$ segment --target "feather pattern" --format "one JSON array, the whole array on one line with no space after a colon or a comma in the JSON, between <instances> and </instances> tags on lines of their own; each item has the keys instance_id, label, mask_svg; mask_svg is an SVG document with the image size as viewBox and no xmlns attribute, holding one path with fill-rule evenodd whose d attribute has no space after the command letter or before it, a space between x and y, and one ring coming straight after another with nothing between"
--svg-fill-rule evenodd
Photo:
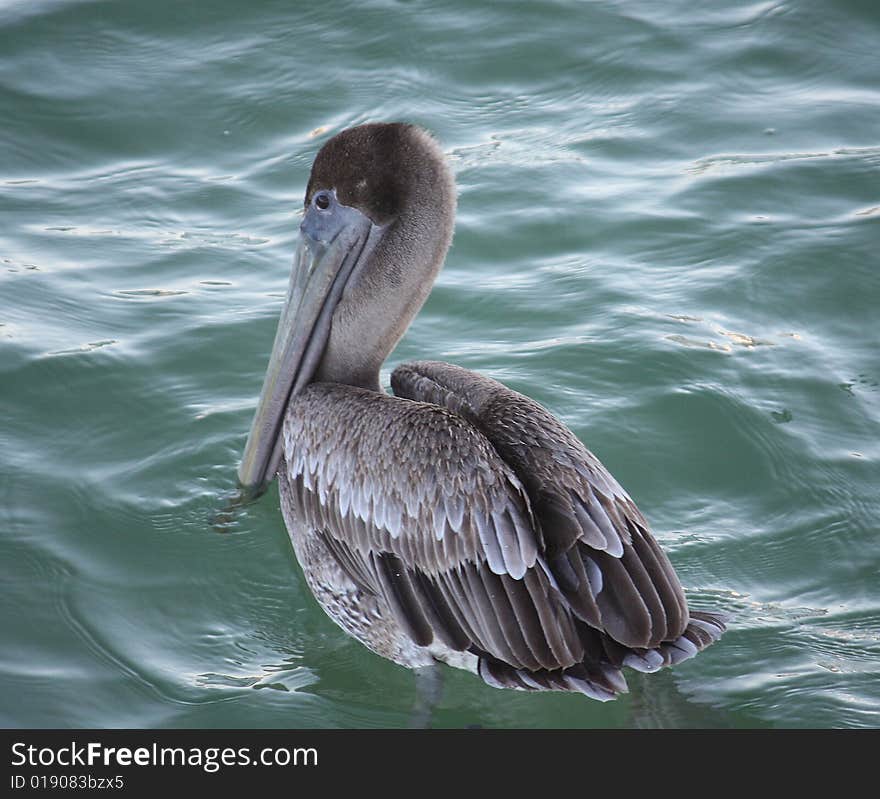
<instances>
[{"instance_id":1,"label":"feather pattern","mask_svg":"<svg viewBox=\"0 0 880 799\"><path fill-rule=\"evenodd\" d=\"M447 364L420 362L399 367L391 376L396 397L340 384L313 384L291 399L283 427L285 459L280 472L282 503L295 550L318 600L341 626L379 654L413 667L438 659L473 669L489 684L528 690L567 690L606 700L627 689L620 666L650 671L688 657L717 638L725 626L714 614L690 615L678 579L631 499L598 461L564 425L535 402L489 379ZM381 624L364 625L363 617L381 618Z\"/></svg>"}]
</instances>

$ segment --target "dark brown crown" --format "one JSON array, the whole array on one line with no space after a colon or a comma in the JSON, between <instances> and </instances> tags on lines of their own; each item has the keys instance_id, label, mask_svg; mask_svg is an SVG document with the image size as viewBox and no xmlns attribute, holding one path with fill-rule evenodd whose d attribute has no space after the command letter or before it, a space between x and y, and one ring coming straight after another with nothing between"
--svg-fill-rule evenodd
<instances>
[{"instance_id":1,"label":"dark brown crown","mask_svg":"<svg viewBox=\"0 0 880 799\"><path fill-rule=\"evenodd\" d=\"M344 205L356 207L366 214L377 224L382 225L399 216L417 200L430 194L432 190L449 184L451 178L439 147L422 129L408 123L371 123L342 131L324 144L315 159L306 192L305 203L307 207L314 192L323 189L336 189L338 200Z\"/></svg>"}]
</instances>

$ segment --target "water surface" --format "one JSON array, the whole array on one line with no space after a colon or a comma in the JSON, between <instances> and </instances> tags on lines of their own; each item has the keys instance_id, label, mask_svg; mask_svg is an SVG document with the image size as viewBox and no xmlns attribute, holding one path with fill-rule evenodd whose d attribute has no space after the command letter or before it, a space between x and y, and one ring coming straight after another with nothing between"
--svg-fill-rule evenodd
<instances>
[{"instance_id":1,"label":"water surface","mask_svg":"<svg viewBox=\"0 0 880 799\"><path fill-rule=\"evenodd\" d=\"M877 726L880 721L880 263L880 12L872 3L436 2L112 2L10 0L0 3L0 420L0 724L7 726L401 726L415 698L412 674L375 656L337 630L310 597L287 540L274 489L222 531L210 524L234 480L284 293L309 166L319 146L341 128L372 120L409 120L432 129L450 156L461 191L456 241L434 291L387 367L415 357L447 360L487 373L549 406L603 459L648 516L696 605L723 608L733 617L723 641L675 670L630 678L631 694L607 705L568 695L503 693L450 669L437 726Z\"/></svg>"}]
</instances>

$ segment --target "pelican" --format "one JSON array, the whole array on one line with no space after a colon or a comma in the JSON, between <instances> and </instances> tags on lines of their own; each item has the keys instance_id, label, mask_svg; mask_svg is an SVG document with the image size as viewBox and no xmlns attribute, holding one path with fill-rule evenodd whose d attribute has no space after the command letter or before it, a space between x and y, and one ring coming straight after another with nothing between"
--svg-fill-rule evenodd
<instances>
[{"instance_id":1,"label":"pelican","mask_svg":"<svg viewBox=\"0 0 880 799\"><path fill-rule=\"evenodd\" d=\"M488 377L444 362L418 361L398 366L391 375L392 396L380 387L379 369L427 298L452 240L456 202L455 180L439 145L427 132L409 123L376 123L344 130L327 141L315 158L305 194L304 211L291 279L259 401L237 476L244 490L255 497L278 475L282 515L309 588L330 618L373 652L413 670L444 663L473 672L493 687L576 692L604 702L628 690L622 667L648 672L685 660L717 639L726 628L722 614L690 609L673 568L629 495L578 438L542 405Z\"/></svg>"}]
</instances>

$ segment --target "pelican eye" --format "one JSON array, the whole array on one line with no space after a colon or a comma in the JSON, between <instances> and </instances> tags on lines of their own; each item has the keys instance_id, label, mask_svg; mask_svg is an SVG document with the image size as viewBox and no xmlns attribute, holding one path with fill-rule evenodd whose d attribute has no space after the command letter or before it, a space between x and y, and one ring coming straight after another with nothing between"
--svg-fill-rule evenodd
<instances>
[{"instance_id":1,"label":"pelican eye","mask_svg":"<svg viewBox=\"0 0 880 799\"><path fill-rule=\"evenodd\" d=\"M314 203L317 208L321 210L325 210L329 208L331 201L330 195L326 192L320 192L314 196Z\"/></svg>"}]
</instances>

